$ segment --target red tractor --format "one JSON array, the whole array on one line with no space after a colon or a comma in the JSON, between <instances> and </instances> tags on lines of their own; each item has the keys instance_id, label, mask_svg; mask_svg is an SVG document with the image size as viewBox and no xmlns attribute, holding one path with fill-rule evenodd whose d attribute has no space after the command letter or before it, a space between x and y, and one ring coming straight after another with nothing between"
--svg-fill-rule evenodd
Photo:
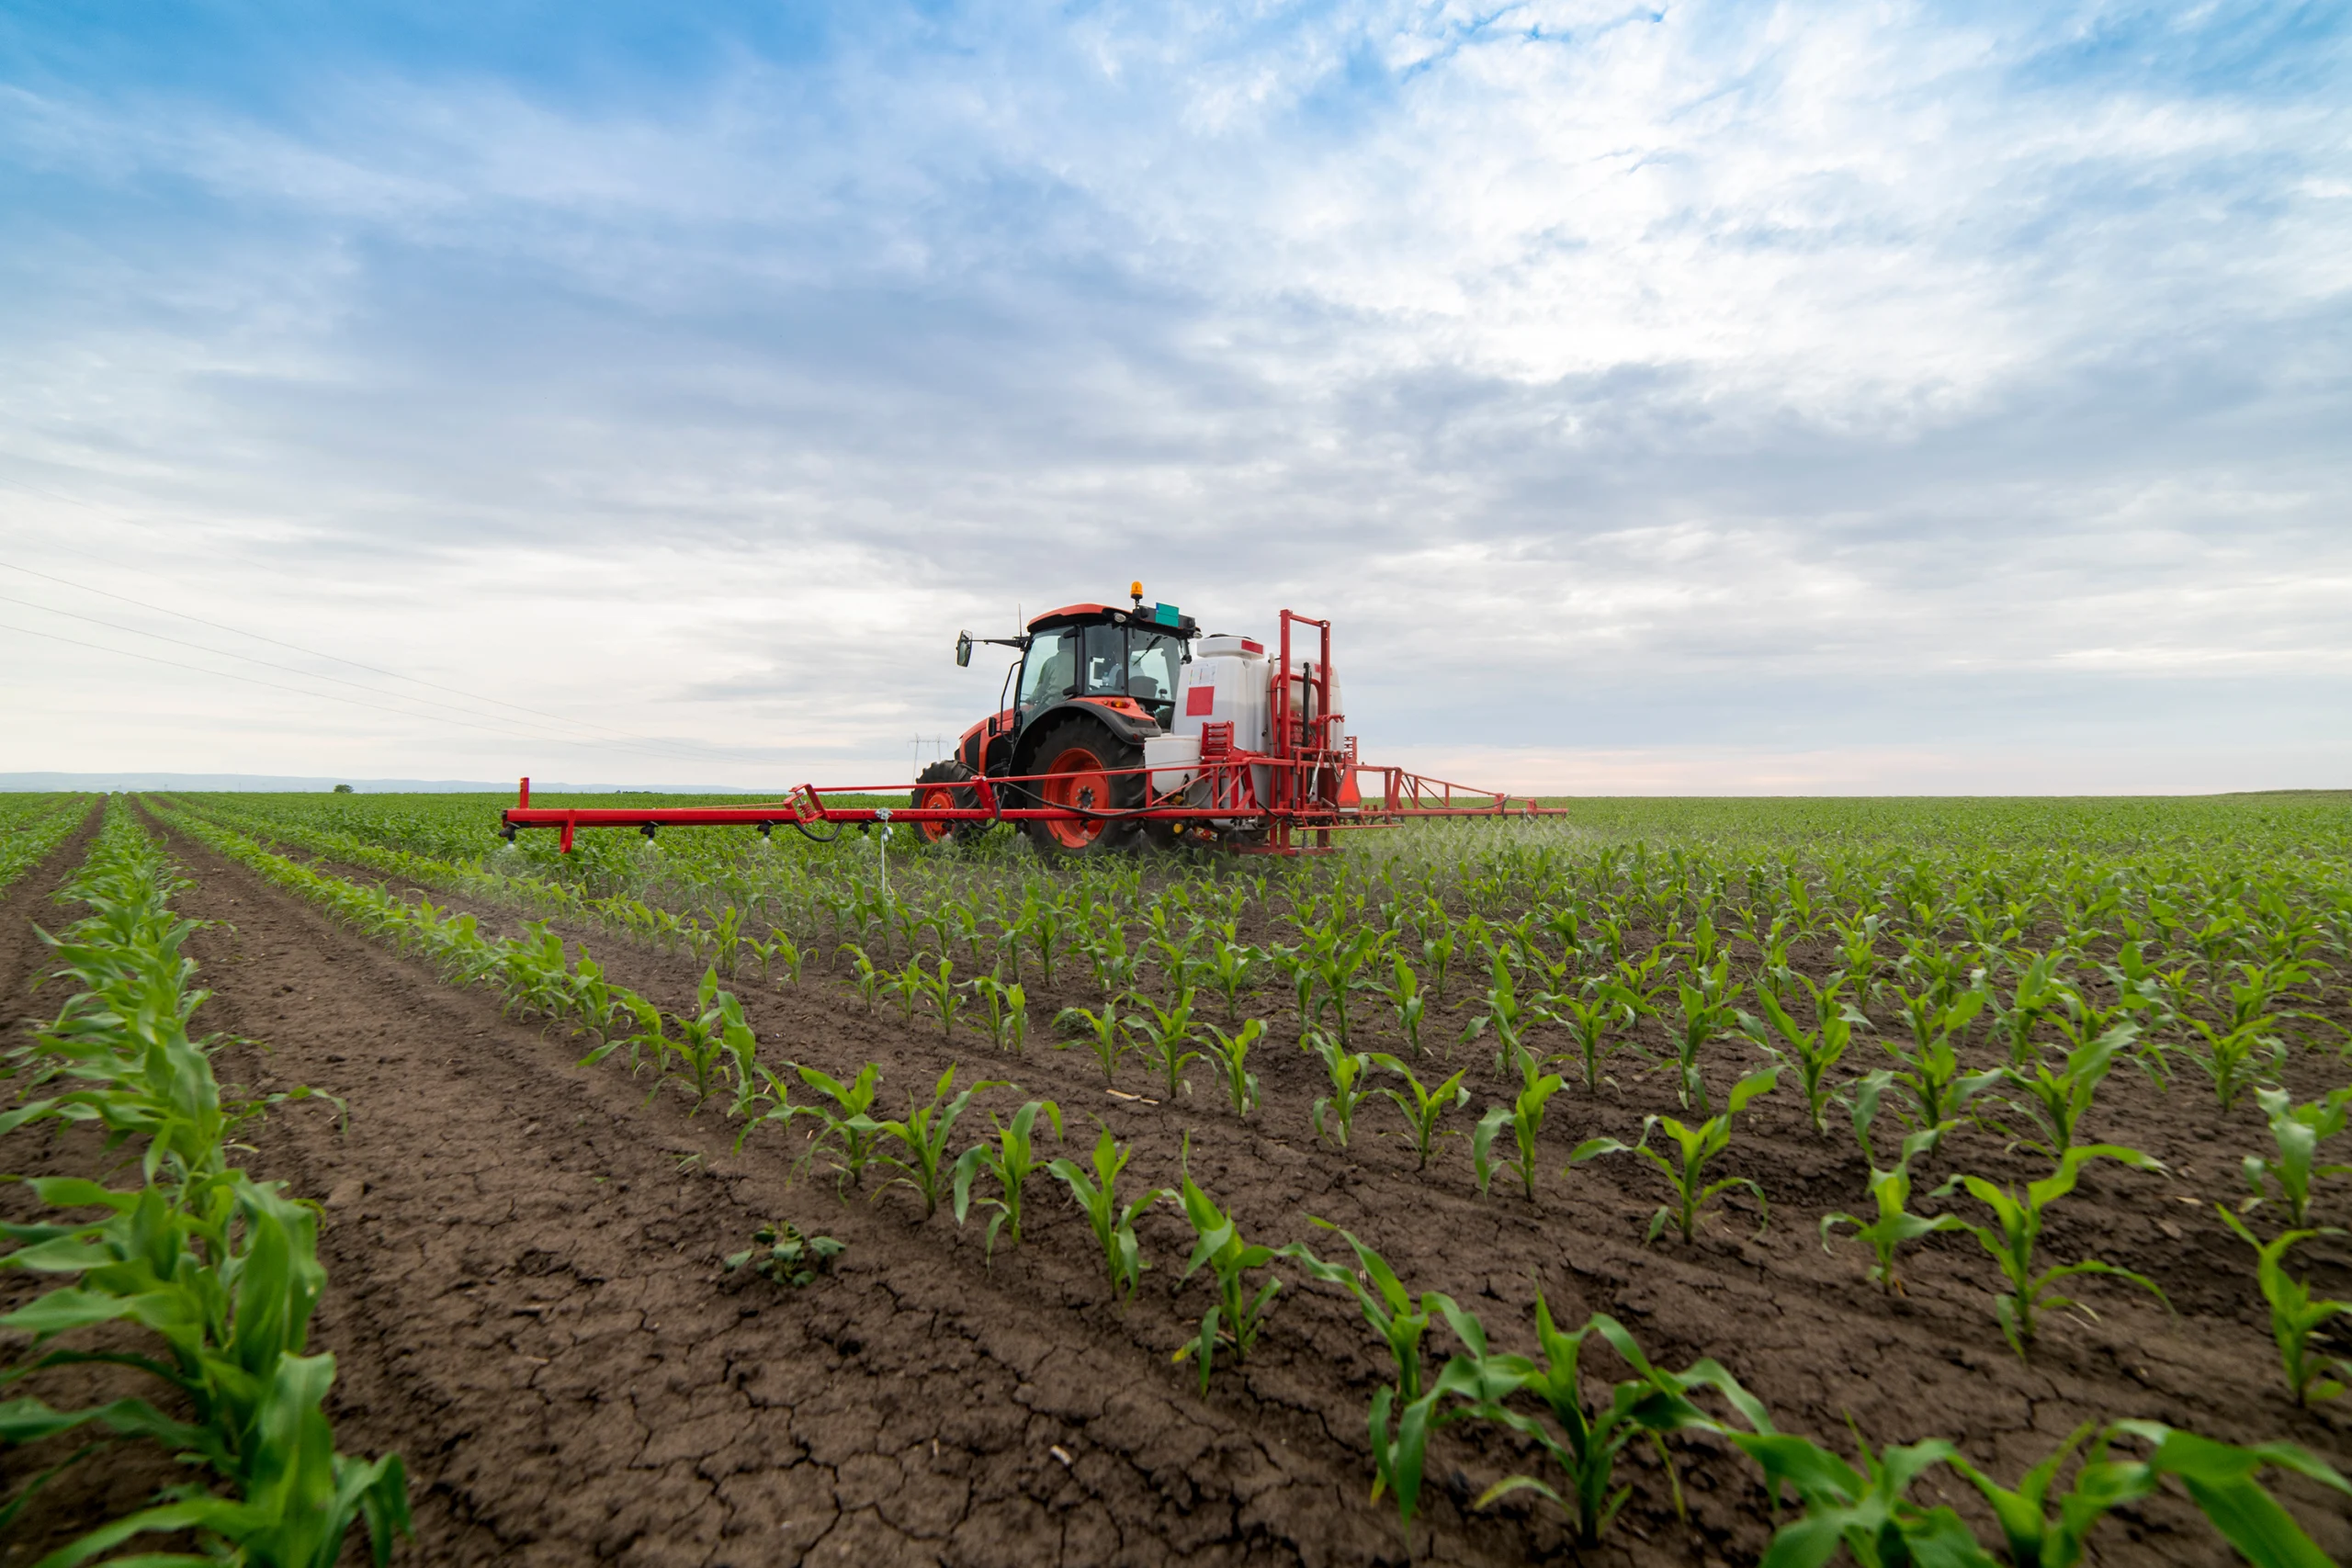
<instances>
[{"instance_id":1,"label":"red tractor","mask_svg":"<svg viewBox=\"0 0 2352 1568\"><path fill-rule=\"evenodd\" d=\"M1033 617L1016 638L956 638L956 663L968 668L975 643L1016 649L1021 659L1008 669L997 712L962 732L954 758L933 762L918 776L915 807L971 808L979 794L968 782L977 776L1027 779L1012 789L1024 804L1068 813L1023 823L1041 854L1087 854L1127 845L1147 833L1156 842L1175 842L1182 825L1130 817L1147 807L1146 745L1176 730L1180 694L1199 627L1171 604L1145 604L1140 582L1131 585L1131 604L1072 604ZM915 828L929 841L985 831L986 822L923 821Z\"/></svg>"}]
</instances>

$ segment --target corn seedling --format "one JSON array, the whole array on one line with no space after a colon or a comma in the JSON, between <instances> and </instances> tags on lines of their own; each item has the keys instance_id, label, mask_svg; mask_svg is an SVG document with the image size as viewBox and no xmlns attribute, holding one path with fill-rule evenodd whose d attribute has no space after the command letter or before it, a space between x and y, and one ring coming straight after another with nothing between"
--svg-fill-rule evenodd
<instances>
[{"instance_id":1,"label":"corn seedling","mask_svg":"<svg viewBox=\"0 0 2352 1568\"><path fill-rule=\"evenodd\" d=\"M2222 1208L2222 1216L2234 1233L2257 1251L2257 1280L2270 1312L2272 1328L2291 1396L2299 1406L2339 1397L2352 1380L2352 1362L2338 1359L2329 1363L2313 1355L2310 1342L2317 1329L2339 1315L2352 1315L2352 1303L2313 1298L2310 1286L2286 1274L2282 1257L2292 1245L2322 1233L2308 1229L2289 1230L2266 1245L2234 1214Z\"/></svg>"},{"instance_id":2,"label":"corn seedling","mask_svg":"<svg viewBox=\"0 0 2352 1568\"><path fill-rule=\"evenodd\" d=\"M874 1157L882 1125L870 1113L880 1077L879 1067L869 1062L847 1085L814 1067L796 1065L796 1070L805 1085L831 1100L832 1105L798 1108L817 1117L820 1125L807 1157L812 1161L819 1150L830 1148L838 1162L833 1168L848 1187L862 1186L865 1170Z\"/></svg>"},{"instance_id":3,"label":"corn seedling","mask_svg":"<svg viewBox=\"0 0 2352 1568\"><path fill-rule=\"evenodd\" d=\"M1775 1088L1781 1068L1774 1066L1745 1077L1732 1089L1724 1112L1691 1129L1671 1117L1645 1116L1640 1139L1632 1146L1606 1137L1589 1139L1572 1152L1570 1167L1604 1154L1634 1153L1649 1160L1668 1180L1674 1201L1655 1212L1645 1240L1654 1242L1669 1222L1675 1223L1686 1245L1693 1239L1698 1220L1706 1203L1717 1194L1735 1187L1745 1187L1757 1198L1759 1207L1759 1235L1769 1224L1769 1206L1762 1189L1749 1178L1729 1177L1707 1185L1704 1175L1707 1165L1728 1146L1732 1119L1753 1100ZM1647 1146L1650 1134L1662 1126L1674 1144L1674 1160Z\"/></svg>"},{"instance_id":4,"label":"corn seedling","mask_svg":"<svg viewBox=\"0 0 2352 1568\"><path fill-rule=\"evenodd\" d=\"M1763 1560L1766 1568L1823 1568L1845 1547L1862 1568L1893 1568L1914 1563L1944 1568L1997 1568L1959 1516L1947 1506L1923 1509L1906 1495L1920 1474L1935 1464L1957 1461L1957 1449L1942 1438L1887 1449L1875 1455L1857 1435L1859 1470L1803 1437L1769 1431L1734 1432L1727 1434L1759 1466L1776 1512L1786 1493L1794 1493L1804 1517L1778 1529ZM2044 1568L2039 1555L2018 1565Z\"/></svg>"},{"instance_id":5,"label":"corn seedling","mask_svg":"<svg viewBox=\"0 0 2352 1568\"><path fill-rule=\"evenodd\" d=\"M1470 1092L1461 1084L1467 1069L1458 1070L1433 1089L1425 1088L1408 1066L1392 1055L1374 1054L1371 1063L1405 1078L1405 1091L1383 1086L1378 1091L1390 1100L1405 1118L1417 1156L1417 1169L1426 1169L1439 1140L1449 1134L1439 1130L1442 1116L1467 1102Z\"/></svg>"},{"instance_id":6,"label":"corn seedling","mask_svg":"<svg viewBox=\"0 0 2352 1568\"><path fill-rule=\"evenodd\" d=\"M1678 1097L1685 1110L1695 1102L1702 1113L1712 1112L1700 1058L1706 1045L1729 1030L1738 1017L1737 1010L1722 998L1727 984L1728 956L1724 956L1713 970L1702 973L1698 987L1686 980L1676 983L1679 1007L1675 1035L1678 1072Z\"/></svg>"},{"instance_id":7,"label":"corn seedling","mask_svg":"<svg viewBox=\"0 0 2352 1568\"><path fill-rule=\"evenodd\" d=\"M2286 1049L2283 1041L2264 1030L2274 1021L2263 1016L2235 1024L2215 1025L2193 1017L2184 1020L2192 1036L2183 1048L2192 1062L2205 1072L2213 1086L2221 1110L2228 1112L2248 1089L2254 1088L2267 1072L2274 1072Z\"/></svg>"},{"instance_id":8,"label":"corn seedling","mask_svg":"<svg viewBox=\"0 0 2352 1568\"><path fill-rule=\"evenodd\" d=\"M2285 1469L2350 1495L2352 1483L2308 1451L2293 1444L2233 1445L2146 1421L2116 1421L2098 1436L2064 1495L2052 1498L2052 1487L2065 1461L2094 1429L2080 1427L2052 1455L2026 1473L2016 1489L2003 1488L1954 1452L1945 1461L1981 1493L1996 1515L2012 1564L2070 1568L2082 1560L2088 1533L2109 1510L2156 1492L2166 1478L2177 1480L2215 1529L2256 1568L2324 1568L2329 1560L2256 1479L2265 1467ZM2145 1460L2113 1457L2113 1443L2123 1437L2148 1443L2152 1451Z\"/></svg>"},{"instance_id":9,"label":"corn seedling","mask_svg":"<svg viewBox=\"0 0 2352 1568\"><path fill-rule=\"evenodd\" d=\"M1567 1496L1535 1476L1513 1475L1487 1489L1475 1506L1482 1508L1516 1491L1533 1491L1576 1516L1581 1544L1596 1545L1633 1490L1614 1483L1617 1462L1624 1449L1639 1437L1650 1440L1673 1483L1678 1514L1682 1501L1664 1435L1686 1429L1722 1430L1723 1425L1694 1402L1693 1393L1714 1390L1761 1431L1771 1429L1762 1406L1717 1361L1703 1358L1679 1374L1654 1366L1618 1320L1599 1313L1573 1332L1557 1329L1540 1292L1536 1306L1541 1360L1512 1355L1482 1356L1478 1414L1534 1439L1566 1475ZM1586 1339L1597 1334L1636 1374L1612 1387L1607 1405L1589 1409L1580 1386L1579 1359ZM1503 1399L1522 1393L1540 1399L1558 1429L1505 1407Z\"/></svg>"},{"instance_id":10,"label":"corn seedling","mask_svg":"<svg viewBox=\"0 0 2352 1568\"><path fill-rule=\"evenodd\" d=\"M952 1035L953 1026L964 1002L961 990L953 980L953 964L950 959L941 956L934 970L925 970L919 962L910 964L908 973L916 976L922 995L940 1021L944 1037Z\"/></svg>"},{"instance_id":11,"label":"corn seedling","mask_svg":"<svg viewBox=\"0 0 2352 1568\"><path fill-rule=\"evenodd\" d=\"M1172 1102L1187 1088L1182 1076L1183 1068L1201 1055L1186 1048L1198 1043L1192 1016L1193 992L1188 989L1180 993L1173 1003L1164 1008L1146 998L1142 1013L1130 1014L1126 1024L1131 1035L1141 1036L1141 1049L1155 1061L1163 1077L1168 1099Z\"/></svg>"},{"instance_id":12,"label":"corn seedling","mask_svg":"<svg viewBox=\"0 0 2352 1568\"><path fill-rule=\"evenodd\" d=\"M821 1275L831 1272L833 1260L844 1250L847 1245L827 1235L807 1236L787 1221L763 1226L754 1233L755 1247L727 1256L723 1266L729 1273L748 1265L757 1276L795 1289L805 1288Z\"/></svg>"},{"instance_id":13,"label":"corn seedling","mask_svg":"<svg viewBox=\"0 0 2352 1568\"><path fill-rule=\"evenodd\" d=\"M1012 1085L999 1080L978 1080L949 1100L956 1069L952 1064L937 1081L929 1104L919 1104L910 1092L905 1119L878 1122L880 1138L897 1141L902 1153L878 1155L881 1162L899 1171L875 1196L891 1186L906 1185L924 1201L923 1218L932 1217L953 1176L947 1148L954 1126L976 1094Z\"/></svg>"},{"instance_id":14,"label":"corn seedling","mask_svg":"<svg viewBox=\"0 0 2352 1568\"><path fill-rule=\"evenodd\" d=\"M1821 988L1800 975L1793 979L1808 992L1816 1023L1810 1031L1798 1024L1779 997L1760 988L1756 995L1766 1017L1763 1021L1743 1012L1738 1019L1751 1040L1770 1055L1795 1070L1815 1134L1826 1133L1826 1109L1835 1092L1830 1077L1850 1046L1852 1026L1860 1015L1848 1011L1839 994L1842 977Z\"/></svg>"},{"instance_id":15,"label":"corn seedling","mask_svg":"<svg viewBox=\"0 0 2352 1568\"><path fill-rule=\"evenodd\" d=\"M967 984L976 998L979 1011L978 1026L997 1050L1019 1055L1024 1047L1028 1024L1025 990L1019 983L1005 984L993 975L978 976Z\"/></svg>"},{"instance_id":16,"label":"corn seedling","mask_svg":"<svg viewBox=\"0 0 2352 1568\"><path fill-rule=\"evenodd\" d=\"M1386 991L1411 1055L1418 1060L1424 1055L1419 1033L1428 1001L1420 990L1418 976L1402 955L1393 955L1394 986Z\"/></svg>"},{"instance_id":17,"label":"corn seedling","mask_svg":"<svg viewBox=\"0 0 2352 1568\"><path fill-rule=\"evenodd\" d=\"M2287 1206L2290 1226L2301 1227L2308 1222L2312 1184L2326 1178L2352 1174L2352 1164L2318 1165L2318 1145L2342 1133L2352 1111L2352 1088L2338 1089L2317 1100L2297 1107L2283 1089L2265 1088L2255 1090L2278 1151L2276 1161L2246 1156L2242 1168L2253 1195L2242 1208L2248 1213L2265 1201L2273 1184Z\"/></svg>"},{"instance_id":18,"label":"corn seedling","mask_svg":"<svg viewBox=\"0 0 2352 1568\"><path fill-rule=\"evenodd\" d=\"M1212 988L1226 1000L1229 1022L1238 1019L1240 992L1253 985L1255 974L1266 958L1260 949L1229 937L1213 942L1205 969Z\"/></svg>"},{"instance_id":19,"label":"corn seedling","mask_svg":"<svg viewBox=\"0 0 2352 1568\"><path fill-rule=\"evenodd\" d=\"M1272 1275L1252 1293L1245 1276L1267 1266L1276 1255L1270 1247L1243 1242L1233 1216L1220 1209L1189 1175L1189 1136L1181 1154L1181 1202L1197 1240L1181 1277L1188 1281L1205 1263L1213 1274L1217 1299L1203 1316L1197 1336L1171 1357L1178 1364L1192 1359L1198 1368L1200 1392L1205 1395L1215 1354L1221 1346L1229 1349L1236 1362L1249 1358L1282 1281Z\"/></svg>"},{"instance_id":20,"label":"corn seedling","mask_svg":"<svg viewBox=\"0 0 2352 1568\"><path fill-rule=\"evenodd\" d=\"M1046 1165L1047 1174L1063 1182L1086 1216L1102 1252L1114 1298L1122 1303L1132 1298L1146 1268L1134 1230L1135 1218L1160 1199L1175 1195L1164 1189L1150 1189L1123 1207L1118 1201L1114 1183L1131 1157L1131 1148L1118 1144L1107 1128L1102 1129L1091 1156L1092 1178L1068 1157L1057 1157Z\"/></svg>"},{"instance_id":21,"label":"corn seedling","mask_svg":"<svg viewBox=\"0 0 2352 1568\"><path fill-rule=\"evenodd\" d=\"M1997 1010L1993 1024L1994 1034L2005 1043L2010 1066L2022 1072L2034 1063L2038 1054L2032 1033L2059 1003L2062 988L2058 980L2059 953L2035 953L2024 966L2014 971L2016 979L2008 1006Z\"/></svg>"},{"instance_id":22,"label":"corn seedling","mask_svg":"<svg viewBox=\"0 0 2352 1568\"><path fill-rule=\"evenodd\" d=\"M1389 1352L1396 1366L1396 1393L1400 1402L1409 1404L1423 1394L1421 1344L1436 1313L1460 1310L1450 1296L1431 1291L1417 1298L1406 1290L1385 1259L1349 1231L1310 1215L1310 1224L1334 1232L1348 1244L1357 1260L1354 1268L1324 1262L1304 1243L1293 1243L1275 1255L1297 1262L1313 1280L1346 1288Z\"/></svg>"},{"instance_id":23,"label":"corn seedling","mask_svg":"<svg viewBox=\"0 0 2352 1568\"><path fill-rule=\"evenodd\" d=\"M1499 948L1491 953L1490 983L1485 997L1485 1011L1472 1018L1461 1036L1462 1043L1468 1044L1491 1029L1499 1043L1494 1066L1498 1075L1526 1075L1531 1057L1523 1037L1528 1021L1516 992L1515 980Z\"/></svg>"},{"instance_id":24,"label":"corn seedling","mask_svg":"<svg viewBox=\"0 0 2352 1568\"><path fill-rule=\"evenodd\" d=\"M1331 1092L1316 1100L1310 1114L1315 1122L1315 1136L1328 1138L1343 1149L1348 1146L1348 1136L1355 1122L1356 1108L1373 1089L1364 1080L1372 1066L1372 1058L1361 1052L1351 1052L1317 1028L1306 1036L1306 1047L1322 1060L1324 1072L1331 1078ZM1332 1119L1328 1126L1323 1120L1327 1112Z\"/></svg>"},{"instance_id":25,"label":"corn seedling","mask_svg":"<svg viewBox=\"0 0 2352 1568\"><path fill-rule=\"evenodd\" d=\"M2137 1035L2137 1025L2123 1023L2111 1028L2089 1043L2069 1052L2063 1065L2054 1071L2046 1061L2035 1061L2030 1076L2015 1066L2002 1070L2002 1081L2014 1092L2006 1101L2029 1118L2039 1137L2019 1135L2007 1127L2015 1145L2030 1148L2059 1161L2075 1144L2081 1118L2092 1106L2098 1088L2110 1069L2115 1054L2129 1045Z\"/></svg>"},{"instance_id":26,"label":"corn seedling","mask_svg":"<svg viewBox=\"0 0 2352 1568\"><path fill-rule=\"evenodd\" d=\"M1892 1170L1871 1169L1869 1187L1877 1207L1877 1218L1867 1224L1853 1214L1840 1213L1825 1216L1818 1226L1825 1251L1830 1250L1831 1232L1839 1225L1853 1226L1858 1239L1870 1245L1876 1260L1870 1275L1889 1295L1905 1292L1895 1264L1900 1247L1931 1233L1964 1229L1964 1223L1952 1214L1921 1217L1906 1211L1912 1186L1910 1165L1913 1159L1933 1146L1941 1134L1923 1130L1905 1138L1899 1161Z\"/></svg>"},{"instance_id":27,"label":"corn seedling","mask_svg":"<svg viewBox=\"0 0 2352 1568\"><path fill-rule=\"evenodd\" d=\"M1082 1043L1094 1054L1104 1073L1106 1084L1115 1082L1114 1074L1118 1058L1133 1048L1117 1012L1117 998L1106 998L1101 1011L1074 1007L1062 1009L1055 1020L1057 1029L1075 1037L1057 1045L1064 1050L1072 1043Z\"/></svg>"},{"instance_id":28,"label":"corn seedling","mask_svg":"<svg viewBox=\"0 0 2352 1568\"><path fill-rule=\"evenodd\" d=\"M1258 1077L1247 1070L1246 1064L1250 1046L1263 1034L1264 1025L1260 1020L1246 1020L1239 1029L1230 1033L1213 1024L1205 1024L1207 1055L1217 1063L1237 1117L1244 1117L1259 1103L1260 1089Z\"/></svg>"},{"instance_id":29,"label":"corn seedling","mask_svg":"<svg viewBox=\"0 0 2352 1568\"><path fill-rule=\"evenodd\" d=\"M1335 934L1328 941L1317 941L1314 956L1317 976L1338 1023L1339 1036L1343 1044L1351 1040L1350 998L1371 986L1361 971L1379 953L1385 942L1385 932L1361 926L1342 937Z\"/></svg>"},{"instance_id":30,"label":"corn seedling","mask_svg":"<svg viewBox=\"0 0 2352 1568\"><path fill-rule=\"evenodd\" d=\"M2092 1274L2120 1277L2147 1290L2170 1309L2162 1289L2143 1275L2093 1258L2036 1271L2036 1253L2048 1207L2075 1189L2083 1165L2094 1158L2111 1158L2138 1169L2164 1173L2164 1165L2145 1154L2120 1145L2077 1145L2066 1152L2053 1175L2029 1185L2022 1194L1972 1175L1955 1176L1936 1190L1939 1198L1961 1187L1994 1212L1994 1223L1988 1226L1964 1222L1962 1225L1995 1260L2010 1289L1995 1296L1996 1314L2005 1337L2022 1359L2027 1356L2039 1312L2066 1305L2088 1312L2079 1302L2053 1293L2053 1287L2065 1279Z\"/></svg>"},{"instance_id":31,"label":"corn seedling","mask_svg":"<svg viewBox=\"0 0 2352 1568\"><path fill-rule=\"evenodd\" d=\"M1021 1107L1008 1122L992 1117L995 1141L974 1145L959 1156L954 1170L954 1209L959 1226L966 1221L974 1178L983 1170L997 1181L999 1195L982 1201L996 1212L986 1231L986 1252L992 1256L993 1246L1001 1229L1016 1247L1022 1239L1022 1200L1027 1179L1046 1166L1035 1157L1034 1126L1041 1111L1047 1119L1058 1142L1062 1135L1062 1119L1057 1104L1049 1100L1031 1100Z\"/></svg>"},{"instance_id":32,"label":"corn seedling","mask_svg":"<svg viewBox=\"0 0 2352 1568\"><path fill-rule=\"evenodd\" d=\"M1532 1060L1527 1064L1523 1086L1510 1106L1492 1106L1476 1126L1473 1138L1474 1166L1479 1192L1487 1193L1496 1165L1491 1158L1492 1146L1502 1129L1509 1126L1513 1135L1514 1154L1505 1162L1520 1175L1526 1198L1532 1204L1535 1196L1535 1145L1549 1099L1565 1087L1565 1080L1555 1074L1538 1074Z\"/></svg>"},{"instance_id":33,"label":"corn seedling","mask_svg":"<svg viewBox=\"0 0 2352 1568\"><path fill-rule=\"evenodd\" d=\"M862 946L855 943L843 942L836 952L853 953L854 962L854 983L857 994L871 1012L878 995L889 977L887 972L876 965Z\"/></svg>"},{"instance_id":34,"label":"corn seedling","mask_svg":"<svg viewBox=\"0 0 2352 1568\"><path fill-rule=\"evenodd\" d=\"M1602 1071L1609 1056L1630 1043L1625 1036L1635 1021L1635 1012L1614 986L1594 982L1581 995L1555 994L1544 998L1543 1009L1545 1016L1566 1027L1575 1049L1549 1060L1572 1062L1579 1068L1588 1091L1596 1095L1600 1083L1616 1083Z\"/></svg>"}]
</instances>

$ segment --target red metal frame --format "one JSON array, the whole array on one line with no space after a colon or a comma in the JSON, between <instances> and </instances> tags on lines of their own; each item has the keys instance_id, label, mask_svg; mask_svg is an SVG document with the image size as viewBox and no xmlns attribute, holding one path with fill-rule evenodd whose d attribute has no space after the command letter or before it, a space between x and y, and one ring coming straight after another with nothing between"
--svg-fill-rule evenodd
<instances>
[{"instance_id":1,"label":"red metal frame","mask_svg":"<svg viewBox=\"0 0 2352 1568\"><path fill-rule=\"evenodd\" d=\"M560 850L569 852L578 828L684 826L794 827L1055 820L1154 821L1204 828L1211 836L1243 852L1288 855L1329 851L1333 831L1396 826L1413 818L1562 815L1566 809L1357 760L1353 738L1341 734L1345 716L1330 711L1330 623L1283 610L1268 753L1234 750L1230 724L1205 724L1194 784L1206 783L1207 804L1195 804L1173 793L1152 801L1147 768L1116 771L1112 776L1146 775L1147 806L1134 810L1101 813L1004 804L1046 775L971 779L956 787L975 790L978 803L970 807L832 806L824 795L905 794L913 801L913 784L829 788L803 784L780 801L737 806L616 808L532 807L529 778L522 779L518 805L502 814L504 830L543 827L560 829ZM1295 683L1292 674L1293 623L1319 632L1319 657ZM1267 769L1267 799L1259 799L1255 770ZM1457 795L1486 797L1486 805L1454 804ZM1365 774L1379 776L1376 792L1361 788ZM1292 699L1295 683L1305 698L1304 712Z\"/></svg>"}]
</instances>

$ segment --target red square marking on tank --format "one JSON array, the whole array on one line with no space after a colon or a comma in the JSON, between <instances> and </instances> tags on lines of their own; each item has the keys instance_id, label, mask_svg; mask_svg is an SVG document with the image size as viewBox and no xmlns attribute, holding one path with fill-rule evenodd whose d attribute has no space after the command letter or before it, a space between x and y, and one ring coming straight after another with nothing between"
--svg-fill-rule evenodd
<instances>
[{"instance_id":1,"label":"red square marking on tank","mask_svg":"<svg viewBox=\"0 0 2352 1568\"><path fill-rule=\"evenodd\" d=\"M1198 685L1192 688L1187 694L1186 713L1188 716L1197 716L1209 715L1215 710L1216 687L1208 685Z\"/></svg>"}]
</instances>

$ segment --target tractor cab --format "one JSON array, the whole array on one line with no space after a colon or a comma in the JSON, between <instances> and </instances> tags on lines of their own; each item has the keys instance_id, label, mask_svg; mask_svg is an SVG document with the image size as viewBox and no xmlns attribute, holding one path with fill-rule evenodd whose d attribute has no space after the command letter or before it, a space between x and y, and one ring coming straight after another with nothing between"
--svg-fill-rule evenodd
<instances>
[{"instance_id":1,"label":"tractor cab","mask_svg":"<svg viewBox=\"0 0 2352 1568\"><path fill-rule=\"evenodd\" d=\"M1198 634L1196 625L1170 604L1142 605L1139 600L1133 608L1078 604L1049 612L1030 620L1014 707L1021 726L1053 705L1070 700L1087 701L1134 716L1148 717L1163 731L1172 724L1179 670L1190 658L1189 640Z\"/></svg>"},{"instance_id":2,"label":"tractor cab","mask_svg":"<svg viewBox=\"0 0 2352 1568\"><path fill-rule=\"evenodd\" d=\"M1052 775L1048 782L1021 788L1039 802L1100 815L1033 833L1043 851L1078 853L1126 840L1128 832L1104 829L1142 804L1143 742L1173 728L1181 668L1189 661L1198 625L1173 605L1144 603L1140 582L1132 585L1130 606L1079 603L1033 616L1018 638L957 638L957 663L967 666L975 642L1015 648L1022 653L998 712L974 725L960 738L956 757L925 770L918 783L917 801L965 799L954 786L971 777Z\"/></svg>"}]
</instances>

